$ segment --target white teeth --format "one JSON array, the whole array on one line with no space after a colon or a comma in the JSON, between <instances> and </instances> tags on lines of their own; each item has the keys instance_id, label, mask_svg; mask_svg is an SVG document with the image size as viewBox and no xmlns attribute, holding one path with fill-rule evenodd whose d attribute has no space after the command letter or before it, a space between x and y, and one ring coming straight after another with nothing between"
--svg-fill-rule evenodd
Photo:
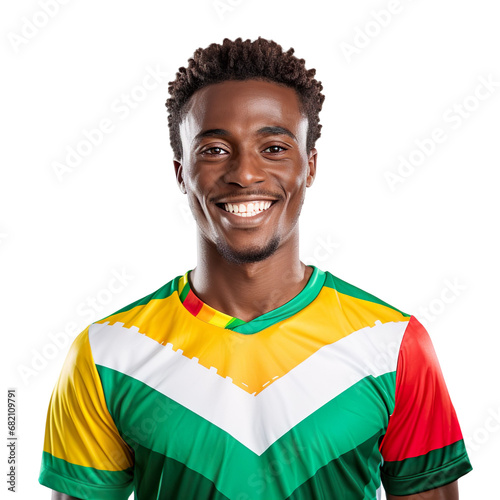
<instances>
[{"instance_id":1,"label":"white teeth","mask_svg":"<svg viewBox=\"0 0 500 500\"><path fill-rule=\"evenodd\" d=\"M223 208L228 212L235 214L242 217L252 217L258 214L267 209L271 206L272 202L270 201L254 201L246 204L242 203L237 204L225 203Z\"/></svg>"}]
</instances>

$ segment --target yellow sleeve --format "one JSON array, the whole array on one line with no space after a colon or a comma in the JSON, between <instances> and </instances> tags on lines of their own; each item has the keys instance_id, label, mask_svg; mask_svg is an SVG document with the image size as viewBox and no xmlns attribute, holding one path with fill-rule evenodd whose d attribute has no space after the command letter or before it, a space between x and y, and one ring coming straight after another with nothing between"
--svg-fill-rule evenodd
<instances>
[{"instance_id":1,"label":"yellow sleeve","mask_svg":"<svg viewBox=\"0 0 500 500\"><path fill-rule=\"evenodd\" d=\"M92 357L87 328L73 342L50 400L47 418L42 465L39 479L40 483L53 489L79 498L96 500L105 499L119 500L128 498L132 490L133 468L133 452L120 435L108 410L99 376Z\"/></svg>"}]
</instances>

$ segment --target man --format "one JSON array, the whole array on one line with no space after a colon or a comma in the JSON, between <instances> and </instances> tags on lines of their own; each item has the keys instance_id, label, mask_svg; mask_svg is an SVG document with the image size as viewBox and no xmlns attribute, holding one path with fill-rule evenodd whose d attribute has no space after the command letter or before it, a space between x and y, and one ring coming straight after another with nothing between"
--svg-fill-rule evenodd
<instances>
[{"instance_id":1,"label":"man","mask_svg":"<svg viewBox=\"0 0 500 500\"><path fill-rule=\"evenodd\" d=\"M457 478L471 470L458 422L427 333L417 320L333 275L299 260L299 216L306 191L316 176L317 150L313 147L320 133L318 114L323 103L322 86L291 50L284 52L278 44L260 38L256 41L228 40L196 51L187 68L181 68L169 89L171 96L167 103L176 177L181 191L186 194L198 227L198 260L196 268L175 278L157 291L88 327L74 342L50 403L40 482L55 490L53 498L126 499L133 490L139 499L235 499L378 499L382 482L390 499L458 499Z\"/></svg>"}]
</instances>

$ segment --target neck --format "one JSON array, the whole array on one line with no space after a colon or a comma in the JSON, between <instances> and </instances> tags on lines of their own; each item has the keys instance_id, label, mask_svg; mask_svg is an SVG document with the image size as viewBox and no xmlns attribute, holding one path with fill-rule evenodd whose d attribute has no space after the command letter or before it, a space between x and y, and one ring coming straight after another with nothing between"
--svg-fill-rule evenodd
<instances>
[{"instance_id":1,"label":"neck","mask_svg":"<svg viewBox=\"0 0 500 500\"><path fill-rule=\"evenodd\" d=\"M215 247L199 236L198 261L196 268L190 273L190 285L195 293L201 300L217 310L245 321L249 321L284 304L296 296L305 286L313 270L299 260L298 235L285 243L271 256L264 260L252 263L236 264L228 261L218 253Z\"/></svg>"}]
</instances>

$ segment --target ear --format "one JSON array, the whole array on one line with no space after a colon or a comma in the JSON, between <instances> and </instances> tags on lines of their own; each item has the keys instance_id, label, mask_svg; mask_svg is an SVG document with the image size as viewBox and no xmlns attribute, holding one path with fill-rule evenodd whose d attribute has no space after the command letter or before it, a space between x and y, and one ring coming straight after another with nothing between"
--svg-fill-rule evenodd
<instances>
[{"instance_id":1,"label":"ear","mask_svg":"<svg viewBox=\"0 0 500 500\"><path fill-rule=\"evenodd\" d=\"M183 177L183 168L180 162L174 159L173 164L174 162L174 167L176 178L179 188L183 194L187 193L184 180Z\"/></svg>"},{"instance_id":2,"label":"ear","mask_svg":"<svg viewBox=\"0 0 500 500\"><path fill-rule=\"evenodd\" d=\"M306 182L306 187L310 187L313 184L316 174L317 150L314 148L312 148L309 154L308 163L308 170Z\"/></svg>"}]
</instances>

